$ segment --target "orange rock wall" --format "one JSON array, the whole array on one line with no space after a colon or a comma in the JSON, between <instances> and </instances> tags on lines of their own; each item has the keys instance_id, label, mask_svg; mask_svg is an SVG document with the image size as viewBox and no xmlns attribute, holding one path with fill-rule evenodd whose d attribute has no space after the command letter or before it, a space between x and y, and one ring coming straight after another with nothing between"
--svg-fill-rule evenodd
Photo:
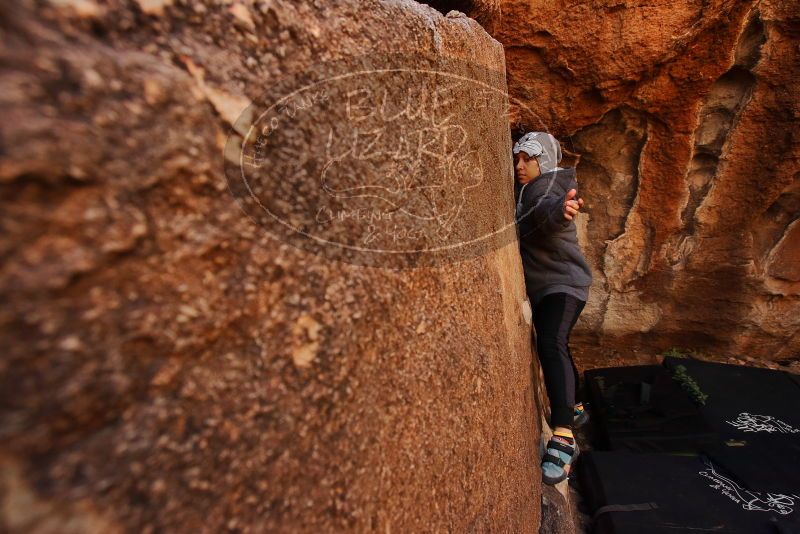
<instances>
[{"instance_id":1,"label":"orange rock wall","mask_svg":"<svg viewBox=\"0 0 800 534\"><path fill-rule=\"evenodd\" d=\"M514 130L546 129L557 136L576 162L587 214L581 222L582 242L596 277L586 310L575 332L586 348L607 345L626 351L641 349L656 352L672 346L724 354L741 354L789 364L800 355L800 227L797 222L800 211L800 83L800 6L797 2L722 0L707 2L596 2L577 4L532 0L502 0L498 15L476 3L473 13L505 48Z\"/></svg>"}]
</instances>

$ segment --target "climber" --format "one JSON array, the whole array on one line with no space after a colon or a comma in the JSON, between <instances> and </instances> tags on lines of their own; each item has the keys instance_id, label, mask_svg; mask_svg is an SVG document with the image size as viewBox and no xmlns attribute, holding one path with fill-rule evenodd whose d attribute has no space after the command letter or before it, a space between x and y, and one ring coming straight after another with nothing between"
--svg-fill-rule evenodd
<instances>
[{"instance_id":1,"label":"climber","mask_svg":"<svg viewBox=\"0 0 800 534\"><path fill-rule=\"evenodd\" d=\"M528 132L513 147L516 174L515 195L517 201L516 216L527 294L532 306L537 352L544 375L546 388L551 408L551 424L554 436L548 441L542 464L543 481L548 484L556 484L567 477L571 465L579 453L572 430L586 422L588 415L581 403L575 403L579 377L568 343L570 334L587 300L592 276L578 243L574 219L585 203L578 195L575 169L557 167L562 155L559 143L551 134L543 132Z\"/></svg>"}]
</instances>

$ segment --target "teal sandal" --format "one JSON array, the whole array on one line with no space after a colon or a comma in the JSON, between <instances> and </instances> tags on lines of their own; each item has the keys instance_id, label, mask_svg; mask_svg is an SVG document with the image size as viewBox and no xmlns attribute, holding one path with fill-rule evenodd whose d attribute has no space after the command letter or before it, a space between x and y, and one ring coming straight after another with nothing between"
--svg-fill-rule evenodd
<instances>
[{"instance_id":1,"label":"teal sandal","mask_svg":"<svg viewBox=\"0 0 800 534\"><path fill-rule=\"evenodd\" d=\"M579 449L574 437L572 446L561 436L555 434L548 442L546 446L546 450L542 460L542 469L543 481L549 485L554 485L566 479L569 473L569 468L579 454Z\"/></svg>"},{"instance_id":2,"label":"teal sandal","mask_svg":"<svg viewBox=\"0 0 800 534\"><path fill-rule=\"evenodd\" d=\"M589 418L589 414L582 402L575 405L574 412L573 429L582 426L588 422Z\"/></svg>"}]
</instances>

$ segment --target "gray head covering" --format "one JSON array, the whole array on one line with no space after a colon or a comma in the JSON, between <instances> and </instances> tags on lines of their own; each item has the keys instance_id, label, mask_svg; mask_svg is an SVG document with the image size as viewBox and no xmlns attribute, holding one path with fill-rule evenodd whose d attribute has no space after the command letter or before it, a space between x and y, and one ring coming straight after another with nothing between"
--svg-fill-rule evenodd
<instances>
[{"instance_id":1,"label":"gray head covering","mask_svg":"<svg viewBox=\"0 0 800 534\"><path fill-rule=\"evenodd\" d=\"M522 150L531 157L536 157L542 174L554 170L562 158L562 153L559 142L551 134L544 132L528 132L519 139L513 148L513 152L516 156Z\"/></svg>"}]
</instances>

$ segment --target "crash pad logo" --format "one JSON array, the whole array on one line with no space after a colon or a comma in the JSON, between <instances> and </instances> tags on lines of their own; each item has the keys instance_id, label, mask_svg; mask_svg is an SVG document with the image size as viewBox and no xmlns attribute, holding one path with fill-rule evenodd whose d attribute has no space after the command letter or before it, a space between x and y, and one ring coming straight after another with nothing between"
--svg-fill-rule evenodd
<instances>
[{"instance_id":1,"label":"crash pad logo","mask_svg":"<svg viewBox=\"0 0 800 534\"><path fill-rule=\"evenodd\" d=\"M793 512L800 498L797 494L786 494L759 492L747 490L731 479L718 472L710 462L706 462L707 469L699 472L700 476L707 478L711 481L710 487L718 490L724 495L733 501L742 505L743 509L749 511L760 511L773 512L782 515L787 515Z\"/></svg>"},{"instance_id":2,"label":"crash pad logo","mask_svg":"<svg viewBox=\"0 0 800 534\"><path fill-rule=\"evenodd\" d=\"M273 86L260 104L254 104L237 122L225 150L227 183L243 210L270 233L301 248L341 260L361 263L400 266L459 259L482 254L515 238L513 213L497 214L496 203L510 187L512 154L492 149L508 136L508 101L503 74L453 60L422 60L418 57L389 56L384 58L352 58L321 66Z\"/></svg>"},{"instance_id":3,"label":"crash pad logo","mask_svg":"<svg viewBox=\"0 0 800 534\"><path fill-rule=\"evenodd\" d=\"M780 420L768 415L760 415L744 412L739 414L735 420L726 422L736 428L745 432L760 432L790 434L800 432L800 429L793 428L792 426Z\"/></svg>"}]
</instances>

